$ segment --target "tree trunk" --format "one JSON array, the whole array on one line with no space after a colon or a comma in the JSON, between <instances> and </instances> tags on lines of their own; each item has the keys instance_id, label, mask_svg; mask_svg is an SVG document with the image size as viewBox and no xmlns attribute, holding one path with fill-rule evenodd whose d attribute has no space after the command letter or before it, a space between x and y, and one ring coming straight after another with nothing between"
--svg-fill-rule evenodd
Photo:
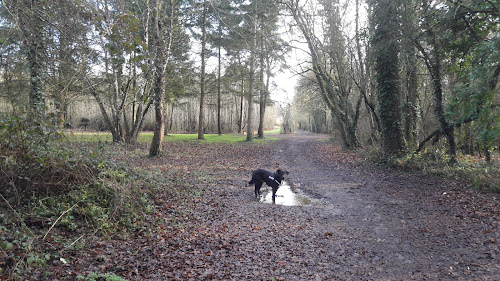
<instances>
[{"instance_id":1,"label":"tree trunk","mask_svg":"<svg viewBox=\"0 0 500 281\"><path fill-rule=\"evenodd\" d=\"M241 86L241 93L240 100L239 104L240 104L239 110L238 123L238 132L239 134L242 133L243 121L243 110L244 92L244 77L242 77Z\"/></svg>"},{"instance_id":2,"label":"tree trunk","mask_svg":"<svg viewBox=\"0 0 500 281\"><path fill-rule=\"evenodd\" d=\"M259 121L258 134L258 138L264 138L264 124L266 105L266 100L267 96L266 94L266 90L264 87L264 38L263 34L261 34L260 51L260 60L259 83L260 87L259 108Z\"/></svg>"},{"instance_id":3,"label":"tree trunk","mask_svg":"<svg viewBox=\"0 0 500 281\"><path fill-rule=\"evenodd\" d=\"M430 47L430 53L425 49L419 41L414 41L415 45L422 55L432 79L434 104L434 109L441 128L440 131L446 136L449 147L449 153L451 158L451 162L456 162L456 146L454 132L454 126L447 121L443 104L443 92L441 70L441 58L440 54L441 50L435 34L426 19L425 23L427 27L427 42ZM423 6L427 6L425 2L424 2Z\"/></svg>"},{"instance_id":4,"label":"tree trunk","mask_svg":"<svg viewBox=\"0 0 500 281\"><path fill-rule=\"evenodd\" d=\"M42 5L42 1L34 0L31 5L21 8L24 10L20 16L21 28L26 38L27 59L30 77L29 103L31 112L37 116L44 118L45 116L46 106L45 81L46 71L44 68L44 58L46 49L45 42L45 33L43 21L41 17L42 12L37 10Z\"/></svg>"},{"instance_id":5,"label":"tree trunk","mask_svg":"<svg viewBox=\"0 0 500 281\"><path fill-rule=\"evenodd\" d=\"M404 110L405 137L409 146L413 149L416 147L418 139L417 130L417 110L418 90L417 67L417 61L414 46L406 46L406 59L407 57L406 66L406 102Z\"/></svg>"},{"instance_id":6,"label":"tree trunk","mask_svg":"<svg viewBox=\"0 0 500 281\"><path fill-rule=\"evenodd\" d=\"M165 122L163 104L164 96L163 98L164 80L164 67L166 63L164 49L164 42L162 34L163 30L160 20L160 14L161 6L159 2L161 0L157 0L156 7L156 11L154 11L153 16L154 32L153 37L156 54L155 53L154 68L155 68L153 93L155 109L155 122L154 133L150 149L149 156L158 156L162 151L162 145L164 137L164 131L165 127L164 120Z\"/></svg>"},{"instance_id":7,"label":"tree trunk","mask_svg":"<svg viewBox=\"0 0 500 281\"><path fill-rule=\"evenodd\" d=\"M217 77L218 75L217 82L217 127L218 135L222 135L221 114L221 42L219 42L218 49L218 72ZM221 41L222 35L222 23L220 20L218 30L219 34L219 38Z\"/></svg>"},{"instance_id":8,"label":"tree trunk","mask_svg":"<svg viewBox=\"0 0 500 281\"><path fill-rule=\"evenodd\" d=\"M255 79L255 56L256 50L257 28L257 21L256 17L257 5L257 0L253 0L253 8L252 15L250 19L252 23L252 34L250 54L250 67L249 82L248 105L247 128L247 132L246 141L253 141L253 99Z\"/></svg>"},{"instance_id":9,"label":"tree trunk","mask_svg":"<svg viewBox=\"0 0 500 281\"><path fill-rule=\"evenodd\" d=\"M375 68L377 75L377 91L379 102L379 112L381 124L382 146L382 150L385 158L399 155L403 152L404 148L403 136L401 128L400 90L399 65L398 60L399 48L397 40L398 34L398 12L397 1L383 0L374 0L374 23L375 29L374 34L375 56L376 64Z\"/></svg>"},{"instance_id":10,"label":"tree trunk","mask_svg":"<svg viewBox=\"0 0 500 281\"><path fill-rule=\"evenodd\" d=\"M204 112L205 86L205 71L206 63L205 59L206 55L206 1L203 2L202 23L202 27L201 50L201 62L200 85L200 100L198 128L198 139L204 139L204 120L205 122Z\"/></svg>"}]
</instances>

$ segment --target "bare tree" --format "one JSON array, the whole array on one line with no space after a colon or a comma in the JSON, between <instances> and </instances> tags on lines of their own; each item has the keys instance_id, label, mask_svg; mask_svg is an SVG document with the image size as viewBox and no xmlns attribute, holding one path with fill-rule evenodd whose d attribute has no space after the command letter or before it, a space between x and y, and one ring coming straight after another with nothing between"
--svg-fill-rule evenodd
<instances>
[{"instance_id":1,"label":"bare tree","mask_svg":"<svg viewBox=\"0 0 500 281\"><path fill-rule=\"evenodd\" d=\"M347 58L345 45L340 28L340 23L338 5L333 1L324 1L323 11L325 16L325 26L327 26L327 30L325 30L325 44L315 34L313 28L314 19L313 15L306 13L300 0L290 0L284 2L288 10L292 15L296 24L307 43L311 59L312 69L315 75L320 91L325 102L333 115L336 118L337 126L341 134L345 147L350 148L355 148L361 146L357 136L357 127L360 114L361 103L364 95L360 94L353 103L353 93L352 79L349 75L349 62Z\"/></svg>"}]
</instances>

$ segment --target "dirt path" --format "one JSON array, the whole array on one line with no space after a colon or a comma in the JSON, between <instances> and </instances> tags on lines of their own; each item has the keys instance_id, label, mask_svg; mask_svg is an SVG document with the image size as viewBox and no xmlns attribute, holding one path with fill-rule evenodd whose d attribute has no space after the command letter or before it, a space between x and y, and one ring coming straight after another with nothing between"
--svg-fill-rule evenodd
<instances>
[{"instance_id":1,"label":"dirt path","mask_svg":"<svg viewBox=\"0 0 500 281\"><path fill-rule=\"evenodd\" d=\"M405 176L394 176L380 171L357 168L350 168L343 163L323 163L317 140L320 136L300 132L296 135L285 137L274 145L273 163L290 171L289 181L291 185L298 186L316 200L314 204L307 206L284 206L265 204L253 201L250 188L234 188L221 199L222 209L215 221L223 250L214 253L214 267L207 272L209 277L219 279L235 279L330 280L334 279L345 280L500 280L500 270L496 240L498 236L488 236L487 226L480 221L475 221L449 206L442 204L443 191L449 191L444 183Z\"/></svg>"},{"instance_id":2,"label":"dirt path","mask_svg":"<svg viewBox=\"0 0 500 281\"><path fill-rule=\"evenodd\" d=\"M124 241L104 242L89 249L87 259L75 258L75 268L87 268L91 271L113 272L130 280L500 280L499 214L474 205L475 192L463 197L465 201L458 200L461 191L438 179L428 179L380 170L367 165L362 166L352 163L355 156L319 139L328 137L301 132L265 146L247 144L234 146L215 145L208 150L206 146L197 144L170 145L170 156L160 160L139 158L130 160L145 167L160 167L165 171L173 171L181 177L176 182L193 183L206 191L200 196L194 196L182 203L166 203L170 200L159 193L156 201L161 207L155 216L166 221L157 232ZM253 188L245 186L253 169L262 168L273 170L279 167L289 171L288 184L301 190L312 199L313 203L305 206L286 206L261 203L253 199ZM176 151L188 151L191 156L175 155ZM102 257L95 262L95 256Z\"/></svg>"},{"instance_id":3,"label":"dirt path","mask_svg":"<svg viewBox=\"0 0 500 281\"><path fill-rule=\"evenodd\" d=\"M445 184L434 179L426 180L406 175L392 175L382 171L354 168L350 169L344 165L333 163L327 165L318 159L317 150L314 151L316 135L301 133L295 136L284 139L277 145L283 152L281 161L293 168L294 174L290 181L295 184L300 183L304 190L322 199L322 204L299 208L314 218L309 224L325 228L325 232L332 233L330 246L340 267L336 267L345 279L406 280L500 280L500 270L496 240L498 236L488 237L488 226L479 220L473 221L465 215L461 211L442 204L444 196L451 191Z\"/></svg>"}]
</instances>

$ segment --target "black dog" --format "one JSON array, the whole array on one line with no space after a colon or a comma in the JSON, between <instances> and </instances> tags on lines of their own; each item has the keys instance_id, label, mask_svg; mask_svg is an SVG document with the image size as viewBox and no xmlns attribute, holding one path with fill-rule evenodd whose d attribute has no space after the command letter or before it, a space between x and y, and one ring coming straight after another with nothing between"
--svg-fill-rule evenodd
<instances>
[{"instance_id":1,"label":"black dog","mask_svg":"<svg viewBox=\"0 0 500 281\"><path fill-rule=\"evenodd\" d=\"M251 180L249 183L249 185L255 184L255 195L257 199L260 195L260 189L264 182L272 188L272 199L275 203L275 196L278 189L283 179L285 174L289 174L289 172L278 169L277 171L273 173L263 169L258 169L253 171Z\"/></svg>"}]
</instances>

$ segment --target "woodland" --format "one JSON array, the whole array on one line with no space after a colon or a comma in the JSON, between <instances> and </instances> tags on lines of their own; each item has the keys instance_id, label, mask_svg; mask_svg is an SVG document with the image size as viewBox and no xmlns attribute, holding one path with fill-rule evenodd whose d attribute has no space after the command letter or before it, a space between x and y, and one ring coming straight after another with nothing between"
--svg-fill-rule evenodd
<instances>
[{"instance_id":1,"label":"woodland","mask_svg":"<svg viewBox=\"0 0 500 281\"><path fill-rule=\"evenodd\" d=\"M498 272L498 244L500 172L500 99L498 82L500 74L500 0L51 0L3 0L0 7L0 280L185 280L192 279L305 280L360 280L370 276L390 280L455 277L459 280L493 280ZM361 236L370 232L365 223L384 218L388 229L401 227L382 203L357 192L362 188L393 204L406 222L422 215L420 205L404 213L405 201L415 195L415 204L428 205L429 211L453 216L441 225L432 213L429 217L430 226L417 222L419 236L409 252L417 256L418 265L410 275L400 269L395 252L385 254L390 263L371 242L388 240ZM255 218L234 221L244 213L261 208L271 218L290 222L299 233L306 228L319 240L305 246L312 250L326 248L346 254L344 260L331 261L301 248L294 251L308 253L289 260L276 248L265 257L282 262L283 270L262 263L262 270L253 271L259 252L244 246L248 239L264 243L260 235L278 227ZM323 203L307 209L318 216L286 210L284 218L275 217L276 206L251 200L252 191L242 187L253 168L296 169L290 183ZM455 246L469 248L462 233L485 235L473 241L483 250L483 256L453 252L458 261L439 260L442 267L430 269L421 250L428 241L449 242L432 231L444 225L457 237ZM346 217L363 203L380 208L380 216L345 224L334 220L327 230L320 218L337 218L327 206L342 206ZM279 75L290 72L297 81L293 98L284 103L271 98L280 91ZM337 199L331 199L335 178L316 179L311 167L346 180ZM288 235L283 243L293 247L299 241L309 242L307 233ZM135 262L123 255L124 245L134 249ZM334 237L348 241L345 248L327 240ZM400 188L400 202L390 197L395 191L387 186ZM218 258L229 268L242 268L231 272L215 264ZM352 187L349 182L357 179L374 176ZM311 255L325 267L312 265ZM400 180L411 174L412 182ZM458 263L461 270L450 272Z\"/></svg>"}]
</instances>

